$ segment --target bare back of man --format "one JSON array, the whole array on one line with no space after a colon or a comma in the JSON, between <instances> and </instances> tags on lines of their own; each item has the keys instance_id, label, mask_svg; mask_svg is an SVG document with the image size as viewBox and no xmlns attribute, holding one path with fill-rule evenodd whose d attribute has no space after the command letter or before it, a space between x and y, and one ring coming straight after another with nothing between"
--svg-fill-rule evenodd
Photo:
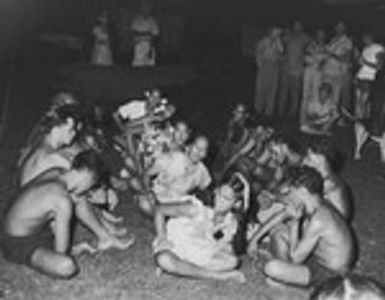
<instances>
[{"instance_id":1,"label":"bare back of man","mask_svg":"<svg viewBox=\"0 0 385 300\"><path fill-rule=\"evenodd\" d=\"M54 169L26 185L21 191L7 212L4 221L4 237L3 246L4 256L9 260L17 263L24 264L56 277L68 278L76 274L77 268L75 261L67 254L70 244L70 223L73 213L73 207L72 200L67 192L65 184L58 179L64 170L58 169ZM53 227L49 226L51 222L55 223Z\"/></svg>"},{"instance_id":2,"label":"bare back of man","mask_svg":"<svg viewBox=\"0 0 385 300\"><path fill-rule=\"evenodd\" d=\"M337 176L332 173L329 177L324 179L324 196L327 201L338 210L345 219L349 221L352 216L352 209L347 188L343 181Z\"/></svg>"},{"instance_id":3,"label":"bare back of man","mask_svg":"<svg viewBox=\"0 0 385 300\"><path fill-rule=\"evenodd\" d=\"M58 151L53 149L48 146L42 146L29 154L26 158L22 164L20 168L20 185L22 186L44 172L52 168L60 168L69 169L72 163L63 155Z\"/></svg>"}]
</instances>

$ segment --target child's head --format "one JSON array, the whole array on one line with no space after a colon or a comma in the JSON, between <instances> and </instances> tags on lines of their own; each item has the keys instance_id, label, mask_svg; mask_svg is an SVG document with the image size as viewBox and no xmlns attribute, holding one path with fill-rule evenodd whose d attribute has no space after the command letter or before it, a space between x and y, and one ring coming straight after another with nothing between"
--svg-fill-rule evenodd
<instances>
[{"instance_id":1,"label":"child's head","mask_svg":"<svg viewBox=\"0 0 385 300\"><path fill-rule=\"evenodd\" d=\"M187 123L183 121L177 121L174 127L174 142L179 146L184 146L190 137L191 131L191 130Z\"/></svg>"},{"instance_id":2,"label":"child's head","mask_svg":"<svg viewBox=\"0 0 385 300\"><path fill-rule=\"evenodd\" d=\"M325 83L322 83L319 89L319 95L320 99L326 99L332 96L333 92L333 88L331 84L327 82L323 82Z\"/></svg>"},{"instance_id":3,"label":"child's head","mask_svg":"<svg viewBox=\"0 0 385 300\"><path fill-rule=\"evenodd\" d=\"M209 141L206 136L201 135L197 137L196 137L190 146L187 152L189 157L193 163L197 163L201 161L206 158L208 151L209 145Z\"/></svg>"},{"instance_id":4,"label":"child's head","mask_svg":"<svg viewBox=\"0 0 385 300\"><path fill-rule=\"evenodd\" d=\"M321 136L313 136L309 141L307 150L306 155L302 163L307 166L312 167L316 169L324 168L325 164L332 165L335 159L336 153L332 140L330 138Z\"/></svg>"},{"instance_id":5,"label":"child's head","mask_svg":"<svg viewBox=\"0 0 385 300\"><path fill-rule=\"evenodd\" d=\"M375 281L367 277L356 275L349 275L351 276L333 278L325 282L315 290L310 299L313 300L385 300L385 290Z\"/></svg>"},{"instance_id":6,"label":"child's head","mask_svg":"<svg viewBox=\"0 0 385 300\"><path fill-rule=\"evenodd\" d=\"M287 154L289 150L288 142L284 140L283 136L279 134L273 134L267 142L266 146L269 152L271 157L275 162L282 163L286 160Z\"/></svg>"},{"instance_id":7,"label":"child's head","mask_svg":"<svg viewBox=\"0 0 385 300\"><path fill-rule=\"evenodd\" d=\"M229 212L234 206L236 201L236 197L235 192L231 186L226 184L220 186L214 190L214 209L218 212Z\"/></svg>"}]
</instances>

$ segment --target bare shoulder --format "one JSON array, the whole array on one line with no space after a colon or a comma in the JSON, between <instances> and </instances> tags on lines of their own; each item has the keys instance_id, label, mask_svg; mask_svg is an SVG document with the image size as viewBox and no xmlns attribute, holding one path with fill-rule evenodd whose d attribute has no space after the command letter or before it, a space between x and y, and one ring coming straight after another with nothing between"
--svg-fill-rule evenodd
<instances>
[{"instance_id":1,"label":"bare shoulder","mask_svg":"<svg viewBox=\"0 0 385 300\"><path fill-rule=\"evenodd\" d=\"M312 217L310 221L309 225L313 230L321 232L325 230L329 227L330 223L335 219L335 214L333 213L332 208L326 205L321 205Z\"/></svg>"}]
</instances>

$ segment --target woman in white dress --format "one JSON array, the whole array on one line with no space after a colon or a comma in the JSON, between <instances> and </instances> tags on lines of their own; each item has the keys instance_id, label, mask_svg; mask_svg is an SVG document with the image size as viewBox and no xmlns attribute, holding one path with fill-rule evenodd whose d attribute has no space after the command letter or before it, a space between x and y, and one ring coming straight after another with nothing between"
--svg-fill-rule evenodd
<instances>
[{"instance_id":1,"label":"woman in white dress","mask_svg":"<svg viewBox=\"0 0 385 300\"><path fill-rule=\"evenodd\" d=\"M91 63L94 65L105 66L109 66L113 65L113 61L111 49L110 37L109 37L107 13L103 12L102 16L98 20L97 24L94 27L92 33L94 37L94 46L91 58Z\"/></svg>"}]
</instances>

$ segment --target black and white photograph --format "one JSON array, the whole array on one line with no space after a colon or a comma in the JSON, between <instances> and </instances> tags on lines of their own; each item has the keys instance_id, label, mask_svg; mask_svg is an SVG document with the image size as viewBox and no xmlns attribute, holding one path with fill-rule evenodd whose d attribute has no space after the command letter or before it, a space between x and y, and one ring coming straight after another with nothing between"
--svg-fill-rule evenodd
<instances>
[{"instance_id":1,"label":"black and white photograph","mask_svg":"<svg viewBox=\"0 0 385 300\"><path fill-rule=\"evenodd\" d=\"M0 0L0 300L385 300L385 30L385 2L381 0Z\"/></svg>"}]
</instances>

